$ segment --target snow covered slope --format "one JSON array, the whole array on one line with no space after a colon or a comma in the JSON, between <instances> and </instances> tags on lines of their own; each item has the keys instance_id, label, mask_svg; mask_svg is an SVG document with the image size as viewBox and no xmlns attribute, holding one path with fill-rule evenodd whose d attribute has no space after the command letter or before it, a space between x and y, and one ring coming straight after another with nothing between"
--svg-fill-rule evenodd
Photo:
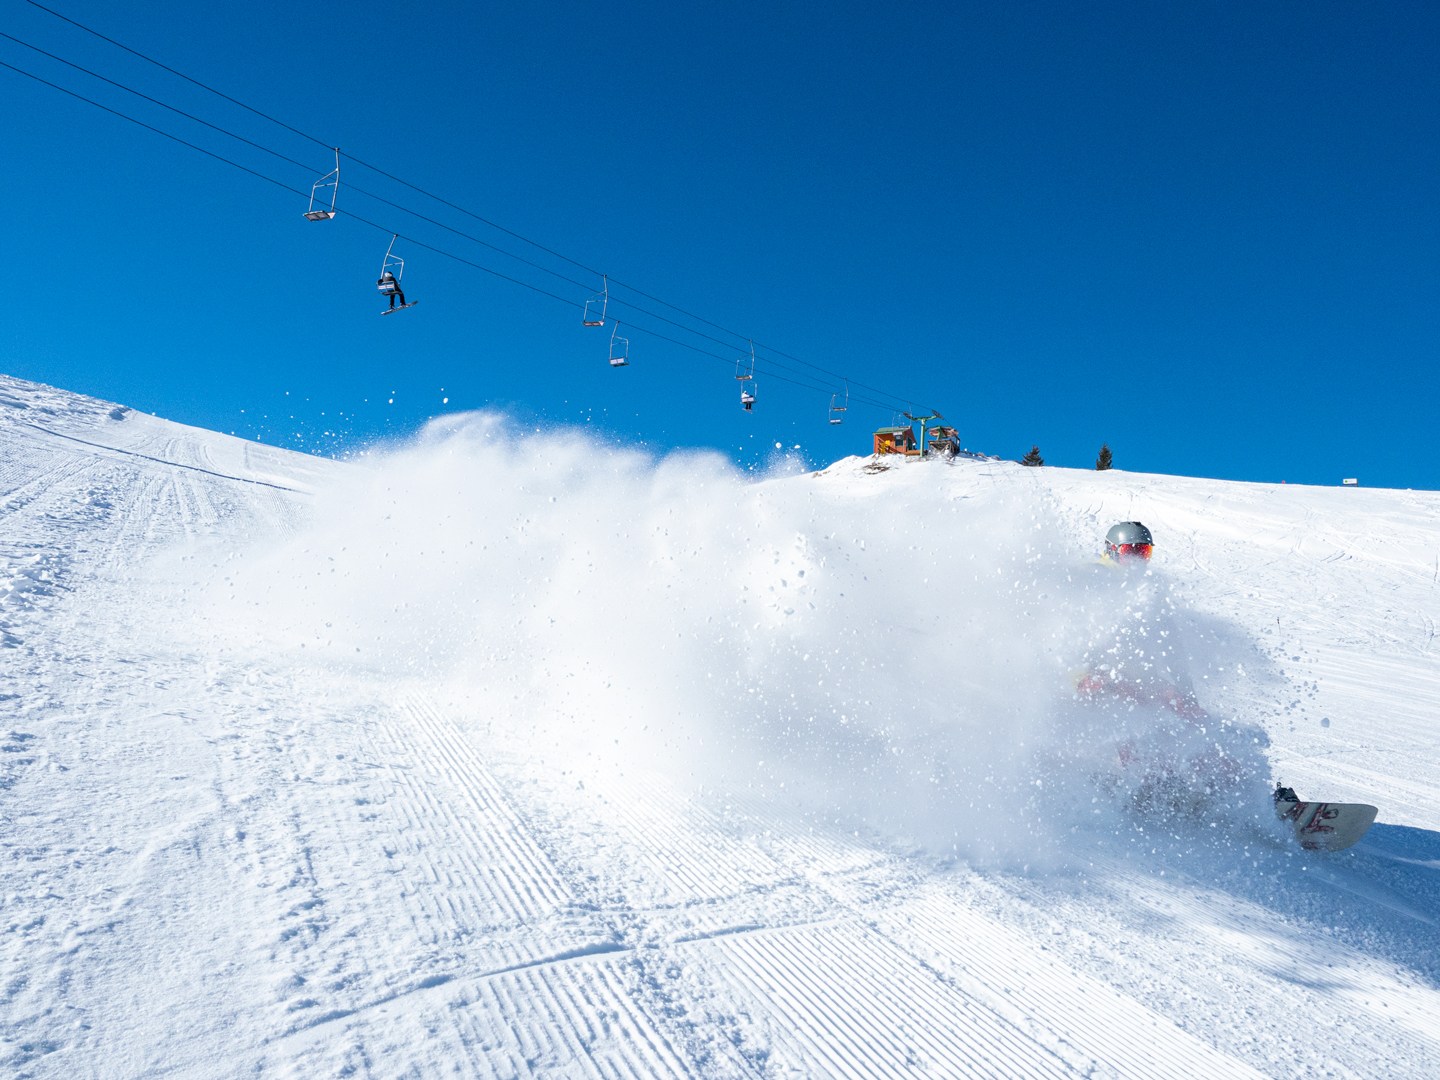
<instances>
[{"instance_id":1,"label":"snow covered slope","mask_svg":"<svg viewBox=\"0 0 1440 1080\"><path fill-rule=\"evenodd\" d=\"M456 417L395 450L340 464L269 449L0 376L0 1068L8 1075L986 1076L1440 1076L1440 647L1440 494L1275 487L966 461L871 469L868 458L755 482L705 454L656 460L566 431L523 435L495 416ZM1211 747L1244 765L1201 813L1142 816L1092 783L1105 725L1136 720L1074 701L1072 672L1100 660L1194 687ZM1381 819L1358 847L1330 856L1300 851L1267 806L1272 776L1309 795L1377 803ZM1096 541L1115 519L1145 520L1160 546L1147 574L1117 574L1095 565Z\"/></svg>"}]
</instances>

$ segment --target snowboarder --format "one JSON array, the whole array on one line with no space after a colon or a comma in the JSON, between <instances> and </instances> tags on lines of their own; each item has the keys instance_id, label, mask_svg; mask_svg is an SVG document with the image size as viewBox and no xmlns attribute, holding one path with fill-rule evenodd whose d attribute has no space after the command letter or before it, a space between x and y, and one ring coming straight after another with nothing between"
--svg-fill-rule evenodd
<instances>
[{"instance_id":1,"label":"snowboarder","mask_svg":"<svg viewBox=\"0 0 1440 1080\"><path fill-rule=\"evenodd\" d=\"M1106 534L1104 561L1108 563L1123 563L1137 560L1148 561L1152 557L1154 546L1152 534L1143 523L1136 521L1126 521L1115 524Z\"/></svg>"},{"instance_id":2,"label":"snowboarder","mask_svg":"<svg viewBox=\"0 0 1440 1080\"><path fill-rule=\"evenodd\" d=\"M403 292L398 281L390 271L386 269L377 282L377 287L380 292L389 296L391 310L395 309L397 296L401 307L408 306Z\"/></svg>"},{"instance_id":3,"label":"snowboarder","mask_svg":"<svg viewBox=\"0 0 1440 1080\"><path fill-rule=\"evenodd\" d=\"M1263 752L1270 741L1263 729L1236 719L1212 714L1202 707L1180 671L1174 670L1165 658L1176 647L1175 627L1167 626L1161 609L1151 609L1137 622L1132 619L1117 628L1114 643L1103 643L1101 663L1075 672L1075 700L1100 710L1090 729L1097 740L1113 745L1114 760L1108 769L1096 770L1101 782L1128 793L1137 809L1189 812L1248 786L1269 771ZM1298 798L1293 788L1276 784L1272 796L1277 814L1292 827L1296 838L1306 850L1339 851L1356 843L1376 819L1377 808L1368 804L1309 802ZM1150 530L1137 520L1116 523L1106 534L1103 563L1112 567L1142 565L1153 556L1154 542ZM1124 585L1131 604L1154 583L1125 577ZM1169 645L1153 653L1147 642L1169 639Z\"/></svg>"},{"instance_id":4,"label":"snowboarder","mask_svg":"<svg viewBox=\"0 0 1440 1080\"><path fill-rule=\"evenodd\" d=\"M1228 733L1238 728L1234 722L1211 714L1199 703L1176 654L1177 630L1168 617L1162 583L1133 579L1127 574L1125 583L1105 581L1123 588L1123 616L1111 634L1097 636L1083 667L1072 672L1076 701L1088 707L1075 721L1088 728L1098 743L1110 745L1114 753L1106 783L1122 782L1139 806L1184 806L1237 784L1255 768L1256 762L1236 759L1223 745L1238 741ZM1155 551L1153 534L1141 521L1121 521L1107 531L1100 564L1116 571L1144 568Z\"/></svg>"}]
</instances>

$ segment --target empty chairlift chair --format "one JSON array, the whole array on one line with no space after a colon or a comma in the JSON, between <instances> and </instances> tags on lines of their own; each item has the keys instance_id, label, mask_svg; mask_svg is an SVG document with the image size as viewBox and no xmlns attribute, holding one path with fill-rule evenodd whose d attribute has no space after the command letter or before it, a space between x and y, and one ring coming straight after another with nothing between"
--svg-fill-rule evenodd
<instances>
[{"instance_id":1,"label":"empty chairlift chair","mask_svg":"<svg viewBox=\"0 0 1440 1080\"><path fill-rule=\"evenodd\" d=\"M610 348L609 363L612 368L618 368L628 365L628 338L618 336L618 322L613 326Z\"/></svg>"},{"instance_id":2,"label":"empty chairlift chair","mask_svg":"<svg viewBox=\"0 0 1440 1080\"><path fill-rule=\"evenodd\" d=\"M335 168L315 182L312 188L309 207L303 216L308 220L315 221L332 220L336 214L336 206L340 168L339 149L335 148ZM330 195L329 206L325 206L324 195L327 189Z\"/></svg>"},{"instance_id":3,"label":"empty chairlift chair","mask_svg":"<svg viewBox=\"0 0 1440 1080\"><path fill-rule=\"evenodd\" d=\"M608 307L608 277L602 277L603 287L602 292L595 294L586 301L583 312L582 319L584 327L603 327Z\"/></svg>"}]
</instances>

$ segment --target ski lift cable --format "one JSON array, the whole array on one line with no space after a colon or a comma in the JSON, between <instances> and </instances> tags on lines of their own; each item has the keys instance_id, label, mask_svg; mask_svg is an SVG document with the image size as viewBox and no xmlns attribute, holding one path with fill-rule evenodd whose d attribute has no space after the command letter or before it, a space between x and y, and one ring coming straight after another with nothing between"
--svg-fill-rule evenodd
<instances>
[{"instance_id":1,"label":"ski lift cable","mask_svg":"<svg viewBox=\"0 0 1440 1080\"><path fill-rule=\"evenodd\" d=\"M205 83L112 38L35 0L26 0L30 5L231 103L294 134L328 148L333 147L333 143L305 132ZM592 276L599 276L600 272L575 259L527 237L352 155L346 155L353 164L366 168L539 250L583 270ZM691 319L739 339L750 340L746 336L612 277L612 283L652 302L660 304ZM827 375L844 379L843 375L762 343L762 347L768 351ZM853 384L887 397L892 396L882 389L851 380ZM554 272L531 263L536 269L542 269L572 284L578 284ZM486 245L519 261L525 260L492 245ZM374 195L353 187L352 191L379 199ZM408 213L414 212L390 203ZM682 325L666 319L677 327ZM652 311L645 313L657 318Z\"/></svg>"},{"instance_id":2,"label":"ski lift cable","mask_svg":"<svg viewBox=\"0 0 1440 1080\"><path fill-rule=\"evenodd\" d=\"M292 165L313 171L313 167L227 129L75 63L1 31L0 38L7 39L119 89ZM351 184L346 187L350 192L367 197L469 240L577 287L586 287L587 283L566 276L546 267L386 198ZM346 159L354 163L360 163L348 154Z\"/></svg>"},{"instance_id":3,"label":"ski lift cable","mask_svg":"<svg viewBox=\"0 0 1440 1080\"><path fill-rule=\"evenodd\" d=\"M350 157L354 163L390 180L413 190L451 209L455 210L507 235L523 242L545 253L568 263L593 276L604 276L601 272L508 228L486 218L429 191L358 158Z\"/></svg>"},{"instance_id":4,"label":"ski lift cable","mask_svg":"<svg viewBox=\"0 0 1440 1080\"><path fill-rule=\"evenodd\" d=\"M288 192L304 197L306 193L251 168L154 126L50 81L38 75L0 60L0 66L25 76L136 125L277 186Z\"/></svg>"},{"instance_id":5,"label":"ski lift cable","mask_svg":"<svg viewBox=\"0 0 1440 1080\"><path fill-rule=\"evenodd\" d=\"M526 237L351 155L347 155L349 160L487 225L588 272L606 279L609 284L626 290L730 336L751 341L746 335L723 326L599 271L593 270L578 261ZM577 281L414 211L374 195L369 196L479 244L490 248L569 283L583 287L585 283ZM731 343L701 332L653 311L612 295L613 302L724 347L731 347ZM845 380L846 376L768 346L761 346L773 353L835 378ZM885 396L891 396L885 391L851 379L854 384Z\"/></svg>"},{"instance_id":6,"label":"ski lift cable","mask_svg":"<svg viewBox=\"0 0 1440 1080\"><path fill-rule=\"evenodd\" d=\"M329 147L332 143L300 130L203 82L52 9L34 0L26 0L30 5L59 19L196 86L312 142ZM555 257L564 260L594 276L601 272L489 220L361 159L353 155L347 155L350 161L484 223ZM653 301L661 303L699 321L707 321L666 302L627 285L635 293ZM733 332L712 323L711 325L728 333Z\"/></svg>"},{"instance_id":7,"label":"ski lift cable","mask_svg":"<svg viewBox=\"0 0 1440 1080\"><path fill-rule=\"evenodd\" d=\"M109 78L83 66L58 56L30 43L17 38L0 30L0 36L32 50L40 54L142 99L219 133L232 138L254 149L261 151L289 164L302 168L310 168L306 164L218 125L210 122L117 81ZM382 204L411 215L416 218L501 254L565 282L580 287L586 287L587 283L575 280L549 268L508 251L480 238L464 232L434 218L354 185L350 184L347 189L354 193L368 197ZM456 205L420 189L398 177L365 163L352 155L347 155L347 161L369 168L383 176L416 190L439 202L499 228ZM648 296L631 287L631 291L688 315L708 325L717 325L677 308L658 298ZM630 303L631 308L644 314L661 319L681 329L687 329L683 325ZM717 344L723 345L728 344L718 339L709 338ZM512 234L523 240L518 234ZM617 303L625 303L622 299Z\"/></svg>"},{"instance_id":8,"label":"ski lift cable","mask_svg":"<svg viewBox=\"0 0 1440 1080\"><path fill-rule=\"evenodd\" d=\"M303 197L306 193L283 182L190 141L95 100L34 73L0 59L0 66L24 76L101 110L274 185L290 193ZM355 213L348 213L347 217L393 236L403 236L408 243L431 251L569 305L573 302L572 298L562 296L463 257L412 236L404 235Z\"/></svg>"},{"instance_id":9,"label":"ski lift cable","mask_svg":"<svg viewBox=\"0 0 1440 1080\"><path fill-rule=\"evenodd\" d=\"M292 165L306 169L311 167L304 163L218 125L66 59L0 30L0 38L6 39L150 103L226 136ZM410 215L505 256L578 287L586 287L587 283L566 276L549 268L508 251L478 237L471 235L426 215L352 184L347 186L348 190ZM378 169L373 170L409 187L413 186ZM348 154L347 159L356 164L365 164ZM87 98L81 99L93 104L100 104Z\"/></svg>"},{"instance_id":10,"label":"ski lift cable","mask_svg":"<svg viewBox=\"0 0 1440 1080\"><path fill-rule=\"evenodd\" d=\"M626 325L634 332L638 332L717 361L728 366L734 363L731 358L678 339L645 326L630 321ZM831 391L831 386L777 374L772 370L757 367L758 375L763 375L767 382L777 381L822 394ZM850 400L889 413L896 411L892 403L882 402L852 394Z\"/></svg>"},{"instance_id":11,"label":"ski lift cable","mask_svg":"<svg viewBox=\"0 0 1440 1080\"><path fill-rule=\"evenodd\" d=\"M278 187L291 194L303 197L304 192L272 177L148 123L0 59L0 66L38 82L161 136ZM411 236L400 234L389 228L357 214L349 213L347 217L368 226L404 239L411 245L425 249L569 306L573 303L572 298L557 294ZM628 323L631 329L729 365L733 362L731 357L712 353L700 347L632 322ZM766 377L810 390L820 390L824 388L768 372ZM875 402L866 402L889 412L890 406Z\"/></svg>"},{"instance_id":12,"label":"ski lift cable","mask_svg":"<svg viewBox=\"0 0 1440 1080\"><path fill-rule=\"evenodd\" d=\"M289 193L303 197L306 193L281 181L201 146L46 79L0 59L0 66L43 84L186 147L276 186ZM559 295L527 282L391 229L351 212L347 217L378 230L403 238L412 245L427 249L484 272L568 305L572 304L572 298Z\"/></svg>"},{"instance_id":13,"label":"ski lift cable","mask_svg":"<svg viewBox=\"0 0 1440 1080\"><path fill-rule=\"evenodd\" d=\"M739 339L743 339L752 346L756 343L746 335L705 318L617 279L609 276L609 284L628 290L636 295L661 305L697 322ZM888 397L892 396L882 389L850 379L842 373L836 372L759 342L761 348L768 352L795 362L819 372ZM655 318L659 318L673 326L680 327L723 346L731 347L731 343L710 337L676 322L618 298L617 302Z\"/></svg>"},{"instance_id":14,"label":"ski lift cable","mask_svg":"<svg viewBox=\"0 0 1440 1080\"><path fill-rule=\"evenodd\" d=\"M30 5L133 55L230 102L301 137L329 148L332 144L308 134L173 68L96 30L34 0L26 0Z\"/></svg>"},{"instance_id":15,"label":"ski lift cable","mask_svg":"<svg viewBox=\"0 0 1440 1080\"><path fill-rule=\"evenodd\" d=\"M205 155L255 177L266 181L294 195L303 196L303 192L280 181L191 142L50 81L0 59L0 66L27 77ZM425 249L567 305L572 305L572 298L565 297L410 236L406 236L352 212L346 217L383 232L390 232L393 237L405 239L411 245ZM628 324L632 331L638 331L729 365L733 362L730 357L719 355L632 322ZM767 377L811 390L821 388L771 373Z\"/></svg>"},{"instance_id":16,"label":"ski lift cable","mask_svg":"<svg viewBox=\"0 0 1440 1080\"><path fill-rule=\"evenodd\" d=\"M458 236L569 284L585 289L591 288L592 284L571 277L479 238L422 213L385 198L352 186L350 190ZM359 164L358 160L347 155L347 159L354 163Z\"/></svg>"},{"instance_id":17,"label":"ski lift cable","mask_svg":"<svg viewBox=\"0 0 1440 1080\"><path fill-rule=\"evenodd\" d=\"M592 287L498 247L413 210L377 196L369 195L378 201L486 247L573 285L584 287ZM609 293L608 297L611 303L629 308L633 311L725 348L731 347L731 343L709 335L661 314ZM536 247L584 269L585 265L551 250L488 220L374 167L366 166L386 177L413 189L436 201L453 208ZM651 295L606 275L600 274L607 282L607 290L613 286L618 286L704 324L736 337L744 337L740 333L726 328L657 297ZM773 349L768 350L773 353L779 355L817 371L845 381L845 376ZM886 397L894 397L884 390L853 380L849 380L853 385L865 388ZM654 336L678 344L677 340L646 330ZM789 366L770 359L768 364L790 370ZM348 160L361 165L366 164L349 155ZM699 349L694 350L705 355L714 355ZM805 385L792 380L783 380L799 385ZM633 320L629 320L629 325L634 326ZM905 400L895 396L893 400Z\"/></svg>"},{"instance_id":18,"label":"ski lift cable","mask_svg":"<svg viewBox=\"0 0 1440 1080\"><path fill-rule=\"evenodd\" d=\"M612 303L625 306L646 316L674 327L692 335L727 349L734 347L731 343L707 334L650 310L636 305L616 296L612 293L610 298ZM836 373L775 350L769 350L776 355L784 356L811 369L856 386L862 387L882 396L890 398L894 401L906 401L906 399L897 395L893 395L882 389L869 386L856 380L849 379L841 373ZM771 357L766 357L767 371L776 367L786 370L795 370L789 365L776 360ZM660 303L668 307L674 307L661 300ZM609 279L611 285L617 284L613 278ZM747 339L747 343L753 348L754 344ZM887 409L894 407L886 405Z\"/></svg>"},{"instance_id":19,"label":"ski lift cable","mask_svg":"<svg viewBox=\"0 0 1440 1080\"><path fill-rule=\"evenodd\" d=\"M415 237L397 231L389 227L354 213L347 213L347 218L381 231L391 233L394 239L403 239L411 246L424 249L541 295L558 301L568 306L573 306L573 298L557 294L544 288L494 269Z\"/></svg>"},{"instance_id":20,"label":"ski lift cable","mask_svg":"<svg viewBox=\"0 0 1440 1080\"><path fill-rule=\"evenodd\" d=\"M308 170L312 167L226 129L78 64L63 58L5 32L0 31L0 38L4 38L53 60L183 117L234 139L288 163Z\"/></svg>"},{"instance_id":21,"label":"ski lift cable","mask_svg":"<svg viewBox=\"0 0 1440 1080\"><path fill-rule=\"evenodd\" d=\"M742 338L753 343L753 340L738 331L728 328L612 277L611 282L617 286L626 289L646 299L664 306L700 323L737 338ZM767 351L836 378L844 380L845 376L767 345L762 342L760 346ZM874 387L865 387L878 393L885 394L886 392ZM856 381L855 385L865 386ZM720 344L728 343L716 341Z\"/></svg>"},{"instance_id":22,"label":"ski lift cable","mask_svg":"<svg viewBox=\"0 0 1440 1080\"><path fill-rule=\"evenodd\" d=\"M34 0L26 0L30 5L51 15L163 70L227 101L298 136L329 148L333 143L305 132L203 82L52 9ZM363 167L458 211L593 275L600 273L582 263L472 212L357 157L347 155L353 164Z\"/></svg>"},{"instance_id":23,"label":"ski lift cable","mask_svg":"<svg viewBox=\"0 0 1440 1080\"><path fill-rule=\"evenodd\" d=\"M304 196L305 193L265 174L148 123L12 64L0 61L1 66L34 80L143 128L270 183L296 195ZM269 148L129 87L7 34L0 32L1 36L57 61L177 114L300 168L311 169L306 163L297 161ZM370 198L472 241L542 272L555 276L569 284L583 286L587 283L576 281L481 239L470 235L402 205L351 185L350 190ZM511 283L569 305L573 302L571 298L563 297L527 282L412 237L406 236L408 242L454 260ZM683 324L618 298L617 303L623 304L644 315L657 319L682 331L729 348L731 343L711 337ZM615 282L630 291L705 324L737 337L741 335L634 287ZM711 353L704 349L636 324L631 320L631 326L658 339L729 364L731 359ZM143 58L234 103L301 135L297 130L230 97L141 54L135 53ZM465 210L386 173L371 166L365 165L375 171L386 176L488 224L493 224ZM778 375L771 371L767 371L767 377L807 389L823 391L827 388ZM840 377L843 377L818 366L776 350L770 350L814 370ZM346 215L381 231L394 231L349 211ZM548 249L502 227L493 226L548 253ZM889 409L888 405L857 398L861 402L878 408ZM558 253L552 253L563 259L583 268L583 265ZM886 397L892 396L888 392L872 387L866 387ZM790 370L788 366L771 360L769 365ZM31 0L26 1L47 12L51 10ZM109 41L105 36L82 26L80 27ZM129 52L136 52L117 42L112 43ZM348 155L347 159L357 164L366 164ZM50 12L66 22L75 23L66 17ZM862 382L853 384L860 386L866 386Z\"/></svg>"}]
</instances>

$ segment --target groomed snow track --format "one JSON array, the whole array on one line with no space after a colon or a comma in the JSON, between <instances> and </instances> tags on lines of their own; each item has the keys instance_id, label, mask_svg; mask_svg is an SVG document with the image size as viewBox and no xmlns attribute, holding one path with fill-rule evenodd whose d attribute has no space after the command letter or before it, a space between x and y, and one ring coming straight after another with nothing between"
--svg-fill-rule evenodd
<instances>
[{"instance_id":1,"label":"groomed snow track","mask_svg":"<svg viewBox=\"0 0 1440 1080\"><path fill-rule=\"evenodd\" d=\"M1159 834L1101 846L1065 869L970 866L792 813L753 791L702 798L643 766L581 774L536 758L536 748L455 687L384 678L306 654L259 654L232 640L167 634L198 560L222 584L241 538L299 529L314 491L342 468L164 422L104 403L0 376L0 899L0 1067L13 1076L465 1075L596 1077L1186 1077L1440 1075L1436 934L1440 771L1414 763L1435 760L1433 655L1407 620L1435 595L1402 564L1386 587L1399 615L1343 624L1365 647L1346 649L1327 613L1351 603L1321 538L1344 530L1343 508L1325 511L1285 557L1318 559L1320 568L1283 596L1279 577L1248 607L1213 582L1238 555L1206 534L1205 509L1237 485L1114 477L1104 492L1049 469L1037 491L1083 529L1143 497L1193 515L1194 587L1208 603L1266 620L1282 609L1311 643L1295 669L1304 679L1333 670L1336 686L1315 692L1328 712L1394 712L1409 762L1402 768L1375 729L1326 730L1326 747L1274 730L1276 756L1304 780L1382 803L1375 837L1345 857L1300 857L1260 835L1203 845ZM988 461L938 469L927 483L971 484L963 498L1037 478ZM1396 510L1433 529L1440 501L1417 493ZM1407 791L1405 816L1390 807L1380 789ZM892 484L857 467L845 484Z\"/></svg>"}]
</instances>

